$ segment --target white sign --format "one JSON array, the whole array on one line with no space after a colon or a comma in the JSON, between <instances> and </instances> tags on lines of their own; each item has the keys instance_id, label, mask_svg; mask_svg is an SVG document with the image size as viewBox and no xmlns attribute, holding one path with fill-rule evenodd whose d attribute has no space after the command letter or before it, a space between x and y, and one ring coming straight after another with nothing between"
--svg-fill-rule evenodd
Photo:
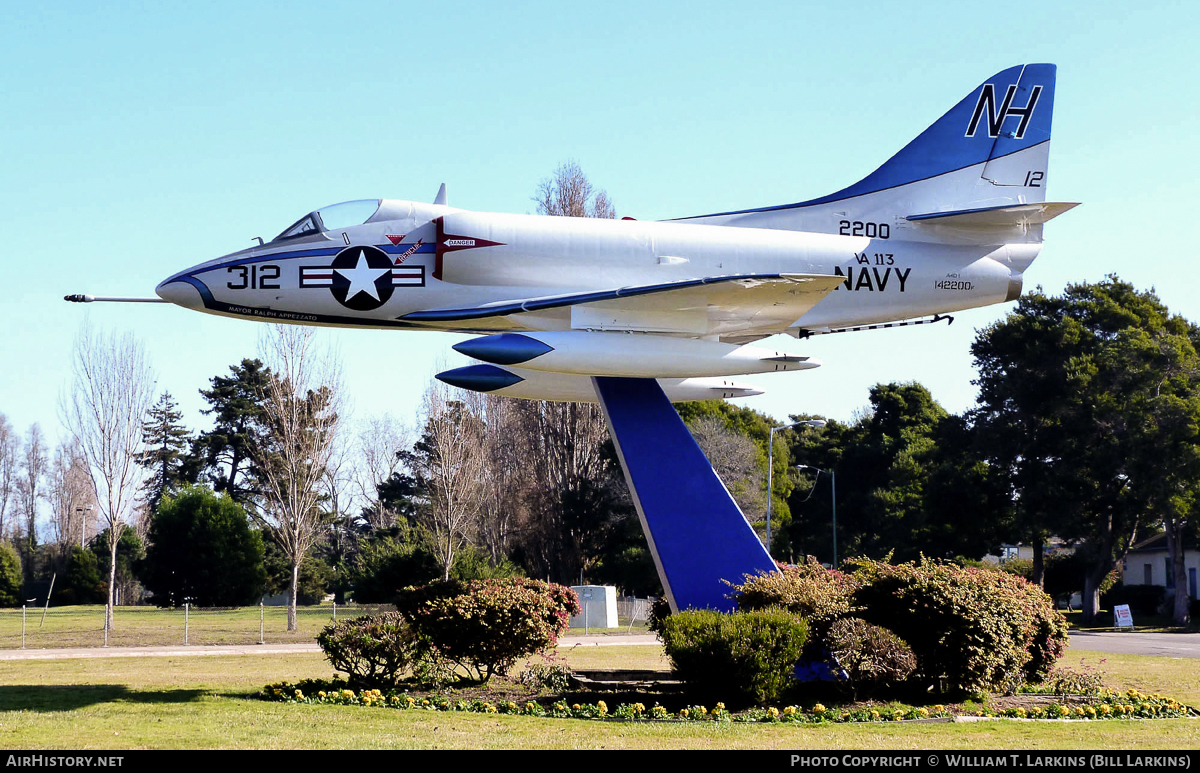
<instances>
[{"instance_id":1,"label":"white sign","mask_svg":"<svg viewBox=\"0 0 1200 773\"><path fill-rule=\"evenodd\" d=\"M1126 627L1133 628L1133 621L1129 606L1127 605L1118 605L1114 607L1114 625L1119 628Z\"/></svg>"}]
</instances>

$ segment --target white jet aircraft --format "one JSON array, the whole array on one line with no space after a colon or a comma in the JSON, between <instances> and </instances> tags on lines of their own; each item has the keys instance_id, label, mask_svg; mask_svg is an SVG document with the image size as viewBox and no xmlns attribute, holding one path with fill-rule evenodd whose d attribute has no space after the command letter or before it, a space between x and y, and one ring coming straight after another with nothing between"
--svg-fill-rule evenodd
<instances>
[{"instance_id":1,"label":"white jet aircraft","mask_svg":"<svg viewBox=\"0 0 1200 773\"><path fill-rule=\"evenodd\" d=\"M161 300L212 314L298 324L457 331L482 334L454 348L484 362L438 374L448 384L507 396L600 402L671 608L733 609L725 581L778 569L669 402L760 393L728 376L816 367L817 361L751 344L778 332L800 337L848 330L936 321L949 312L1017 299L1024 273L1041 249L1043 223L1075 205L1044 200L1056 70L1052 64L1029 64L1003 70L982 84L876 171L848 188L811 201L657 222L600 220L468 212L447 206L444 185L433 204L390 200L352 201L313 211L268 242L182 271L161 282L154 299L107 299L70 295L67 300Z\"/></svg>"},{"instance_id":2,"label":"white jet aircraft","mask_svg":"<svg viewBox=\"0 0 1200 773\"><path fill-rule=\"evenodd\" d=\"M385 199L346 202L310 212L269 242L180 271L157 286L158 299L108 299L76 294L67 300L161 300L206 313L279 323L484 333L454 348L486 363L441 373L438 378L460 387L524 398L596 401L593 376L657 378L671 401L759 394L753 387L728 380L729 376L817 367L815 360L748 344L777 333L800 337L855 329L937 321L949 312L1016 299L1024 273L1042 246L1042 224L1075 204L1046 202L1047 165L1056 67L1034 63L1004 70L982 84L876 171L842 191L805 202L653 222L588 219L470 212L448 206L443 186L433 204Z\"/></svg>"}]
</instances>

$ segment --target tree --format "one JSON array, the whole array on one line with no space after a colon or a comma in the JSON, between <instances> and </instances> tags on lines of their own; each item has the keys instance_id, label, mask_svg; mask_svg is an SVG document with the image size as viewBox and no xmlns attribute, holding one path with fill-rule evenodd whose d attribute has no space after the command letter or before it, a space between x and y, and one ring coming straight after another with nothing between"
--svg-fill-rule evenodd
<instances>
[{"instance_id":1,"label":"tree","mask_svg":"<svg viewBox=\"0 0 1200 773\"><path fill-rule=\"evenodd\" d=\"M880 559L890 553L898 560L914 560L923 555L948 559L960 555L977 558L998 547L1008 500L991 480L988 470L973 453L972 436L961 418L948 415L921 384L878 384L870 390L871 410L850 425L829 421L824 428L794 434L793 458L809 466L836 473L839 556L862 555ZM792 501L793 523L788 533L795 552L828 556L832 547L832 487L812 469L802 471Z\"/></svg>"},{"instance_id":2,"label":"tree","mask_svg":"<svg viewBox=\"0 0 1200 773\"><path fill-rule=\"evenodd\" d=\"M21 550L26 555L25 568L27 579L32 579L33 563L33 550L38 545L36 524L38 511L38 502L41 497L40 486L47 471L48 461L45 445L39 425L35 423L29 427L21 454L19 475L16 482L17 501L24 520L24 537L21 541Z\"/></svg>"},{"instance_id":3,"label":"tree","mask_svg":"<svg viewBox=\"0 0 1200 773\"><path fill-rule=\"evenodd\" d=\"M140 461L150 472L144 487L147 503L152 514L156 512L163 495L176 491L184 482L183 469L185 456L191 440L190 433L182 423L182 415L169 392L164 392L154 406L150 408L143 426L144 442L148 448Z\"/></svg>"},{"instance_id":4,"label":"tree","mask_svg":"<svg viewBox=\"0 0 1200 773\"><path fill-rule=\"evenodd\" d=\"M1152 292L1140 292L1113 275L1102 283L1069 285L1062 296L1050 297L1038 292L1023 296L1015 312L981 332L972 348L980 374L979 425L987 440L991 463L1005 474L1019 518L1039 544L1041 531L1050 528L1064 538L1087 542L1095 559L1084 578L1084 620L1095 620L1101 584L1141 534L1160 523L1182 523L1188 516L1200 480L1197 429L1200 424L1200 401L1196 400L1197 370L1194 327L1178 316L1172 316Z\"/></svg>"},{"instance_id":5,"label":"tree","mask_svg":"<svg viewBox=\"0 0 1200 773\"><path fill-rule=\"evenodd\" d=\"M7 534L5 518L8 513L10 499L15 494L18 466L18 451L19 441L15 430L4 415L0 413L0 538Z\"/></svg>"},{"instance_id":6,"label":"tree","mask_svg":"<svg viewBox=\"0 0 1200 773\"><path fill-rule=\"evenodd\" d=\"M603 450L609 432L598 404L515 400L502 408L494 399L479 413L486 416L490 441L488 468L490 494L483 510L483 540L495 557L501 544L519 553L530 576L549 576L571 582L583 571L598 565L600 548L612 526L633 511L611 510L608 505L629 499L619 475L611 476ZM576 161L568 160L559 166L551 177L541 181L534 197L539 215L615 219L615 210L605 191L595 189Z\"/></svg>"},{"instance_id":7,"label":"tree","mask_svg":"<svg viewBox=\"0 0 1200 773\"><path fill-rule=\"evenodd\" d=\"M58 568L63 569L69 559L72 545L83 546L85 539L85 515L95 511L96 501L95 493L88 471L87 461L78 445L71 441L58 446L46 478L47 484L46 496L51 506L51 530L53 539L59 546Z\"/></svg>"},{"instance_id":8,"label":"tree","mask_svg":"<svg viewBox=\"0 0 1200 773\"><path fill-rule=\"evenodd\" d=\"M153 398L154 378L147 362L143 346L130 334L97 335L85 326L76 339L72 358L73 384L60 409L65 423L86 457L100 512L109 530L114 532L127 521L132 513L140 481L139 460L143 451L142 422ZM109 588L106 606L106 627L111 629L118 540L111 540Z\"/></svg>"},{"instance_id":9,"label":"tree","mask_svg":"<svg viewBox=\"0 0 1200 773\"><path fill-rule=\"evenodd\" d=\"M570 582L597 563L601 546L605 543L604 534L615 522L630 515L631 510L613 509L628 498L619 475L610 465L616 456L604 453L608 434L603 415L594 404L515 401L511 422L501 431L519 451L526 475L522 501L527 518L519 544L526 571L532 576L545 576Z\"/></svg>"},{"instance_id":10,"label":"tree","mask_svg":"<svg viewBox=\"0 0 1200 773\"><path fill-rule=\"evenodd\" d=\"M114 598L135 602L141 598L142 588L137 576L137 569L145 555L145 545L136 528L121 523L118 531L119 537L117 541L115 553L110 542L110 530L101 531L88 544L89 551L94 555L100 571L111 576ZM109 563L115 554L115 566Z\"/></svg>"},{"instance_id":11,"label":"tree","mask_svg":"<svg viewBox=\"0 0 1200 773\"><path fill-rule=\"evenodd\" d=\"M252 448L263 488L263 508L254 515L263 523L290 563L291 571L288 612L288 631L297 630L296 609L300 565L322 532L323 514L320 505L322 486L333 453L340 420L341 380L340 365L332 355L316 351L312 328L276 324L261 340L268 369L264 388L259 397L263 419L262 429Z\"/></svg>"},{"instance_id":12,"label":"tree","mask_svg":"<svg viewBox=\"0 0 1200 773\"><path fill-rule=\"evenodd\" d=\"M765 522L766 498L765 485L769 455L774 467L771 477L773 548L786 555L788 548L780 543L791 519L790 505L787 498L793 487L792 477L789 473L792 465L789 439L795 435L795 430L785 430L775 433L773 454L768 454L768 443L771 437L771 429L779 423L756 410L735 406L720 399L677 404L675 409L696 435L698 426L724 427L722 434L728 437L740 437L750 441L751 445L742 444L742 450L736 456L747 455L743 461L737 463L729 450L719 451L714 441L711 448L698 435L697 440L751 523ZM727 460L719 464L713 455ZM734 472L734 465L740 466L740 472ZM740 498L735 488L742 490Z\"/></svg>"},{"instance_id":13,"label":"tree","mask_svg":"<svg viewBox=\"0 0 1200 773\"><path fill-rule=\"evenodd\" d=\"M386 528L396 525L397 513L388 509L381 491L381 486L397 472L401 464L400 452L406 450L410 444L408 429L388 413L365 420L358 437L358 450L361 461L356 480L362 498L366 503L363 513L371 528Z\"/></svg>"},{"instance_id":14,"label":"tree","mask_svg":"<svg viewBox=\"0 0 1200 773\"><path fill-rule=\"evenodd\" d=\"M418 529L402 524L391 528L377 531L362 541L355 577L353 596L356 603L392 603L401 588L424 585L438 578L443 572L428 538L423 538Z\"/></svg>"},{"instance_id":15,"label":"tree","mask_svg":"<svg viewBox=\"0 0 1200 773\"><path fill-rule=\"evenodd\" d=\"M733 430L724 419L707 414L695 420L689 426L691 433L748 521L754 523L765 520L766 508L764 462L761 451L752 439Z\"/></svg>"},{"instance_id":16,"label":"tree","mask_svg":"<svg viewBox=\"0 0 1200 773\"><path fill-rule=\"evenodd\" d=\"M179 606L186 601L199 606L238 606L255 603L261 597L266 581L263 540L259 532L251 528L244 510L226 494L218 495L205 487L187 486L176 496L166 495L150 525L149 537L150 543L141 566L141 581L153 595L153 601L160 606Z\"/></svg>"},{"instance_id":17,"label":"tree","mask_svg":"<svg viewBox=\"0 0 1200 773\"><path fill-rule=\"evenodd\" d=\"M199 391L211 407L201 412L213 417L214 426L211 431L201 433L193 444L191 453L181 474L186 480L195 481L200 468L204 468L216 491L229 493L233 500L250 508L259 489L256 459L253 449L254 438L267 419L262 399L270 390L269 373L260 359L243 359L240 364L230 367L231 376L211 378L212 389Z\"/></svg>"},{"instance_id":18,"label":"tree","mask_svg":"<svg viewBox=\"0 0 1200 773\"><path fill-rule=\"evenodd\" d=\"M424 401L424 430L410 458L415 475L429 497L428 505L418 511L418 520L426 527L434 543L435 555L442 572L442 579L448 579L454 562L455 553L472 534L481 507L484 491L484 427L479 417L463 402L447 399L445 387L435 381L426 391Z\"/></svg>"},{"instance_id":19,"label":"tree","mask_svg":"<svg viewBox=\"0 0 1200 773\"><path fill-rule=\"evenodd\" d=\"M95 553L77 545L70 547L70 553L62 583L58 586L56 603L64 605L91 604L103 602L107 596L107 586L101 575Z\"/></svg>"},{"instance_id":20,"label":"tree","mask_svg":"<svg viewBox=\"0 0 1200 773\"><path fill-rule=\"evenodd\" d=\"M14 607L21 606L23 602L23 577L20 559L16 551L6 542L0 542L0 607Z\"/></svg>"},{"instance_id":21,"label":"tree","mask_svg":"<svg viewBox=\"0 0 1200 773\"><path fill-rule=\"evenodd\" d=\"M555 216L584 217L611 219L615 218L615 210L605 191L595 189L575 160L568 160L557 168L552 178L542 180L533 199L537 204L538 214Z\"/></svg>"},{"instance_id":22,"label":"tree","mask_svg":"<svg viewBox=\"0 0 1200 773\"><path fill-rule=\"evenodd\" d=\"M332 568L320 557L311 552L304 557L296 574L296 603L302 605L318 604L327 594L330 584L335 580ZM291 590L293 567L291 561L281 550L277 541L268 537L264 542L264 565L266 572L266 591L273 595L288 595Z\"/></svg>"}]
</instances>

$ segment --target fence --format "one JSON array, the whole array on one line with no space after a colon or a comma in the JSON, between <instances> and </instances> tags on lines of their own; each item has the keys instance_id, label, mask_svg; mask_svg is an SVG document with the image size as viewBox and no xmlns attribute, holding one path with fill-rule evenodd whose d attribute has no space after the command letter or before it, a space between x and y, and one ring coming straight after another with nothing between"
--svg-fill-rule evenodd
<instances>
[{"instance_id":1,"label":"fence","mask_svg":"<svg viewBox=\"0 0 1200 773\"><path fill-rule=\"evenodd\" d=\"M644 628L649 619L651 607L656 599L650 598L623 597L617 600L617 612L619 623L631 629L637 624Z\"/></svg>"},{"instance_id":2,"label":"fence","mask_svg":"<svg viewBox=\"0 0 1200 773\"><path fill-rule=\"evenodd\" d=\"M328 603L297 608L298 631L287 632L287 608L274 606L261 607L164 609L138 606L115 607L113 626L107 637L108 646L239 645L262 643L312 643L317 633L335 618L394 610L390 605L335 605ZM0 649L45 649L104 646L105 641L105 608L99 605L57 607L0 610Z\"/></svg>"}]
</instances>

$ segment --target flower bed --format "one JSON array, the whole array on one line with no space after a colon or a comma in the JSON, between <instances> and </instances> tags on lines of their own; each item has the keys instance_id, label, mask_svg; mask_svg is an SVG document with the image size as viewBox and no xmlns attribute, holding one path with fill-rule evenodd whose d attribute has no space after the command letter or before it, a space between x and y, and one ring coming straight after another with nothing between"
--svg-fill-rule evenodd
<instances>
[{"instance_id":1,"label":"flower bed","mask_svg":"<svg viewBox=\"0 0 1200 773\"><path fill-rule=\"evenodd\" d=\"M622 703L611 710L603 699L592 703L569 703L565 701L459 699L455 700L442 696L415 696L400 690L351 690L339 681L306 680L299 683L282 682L267 685L258 696L266 700L302 704L326 704L402 710L488 713L560 718L591 719L791 723L804 724L950 719L960 716L1052 720L1156 719L1200 716L1200 712L1159 694L1147 695L1136 690L1121 692L1104 689L1098 696L1056 700L1047 703L1001 707L973 707L965 710L951 706L907 707L871 706L827 707L819 703L807 708L797 706L754 708L736 713L729 712L721 702L711 708L701 705L688 706L673 712L658 704Z\"/></svg>"}]
</instances>

